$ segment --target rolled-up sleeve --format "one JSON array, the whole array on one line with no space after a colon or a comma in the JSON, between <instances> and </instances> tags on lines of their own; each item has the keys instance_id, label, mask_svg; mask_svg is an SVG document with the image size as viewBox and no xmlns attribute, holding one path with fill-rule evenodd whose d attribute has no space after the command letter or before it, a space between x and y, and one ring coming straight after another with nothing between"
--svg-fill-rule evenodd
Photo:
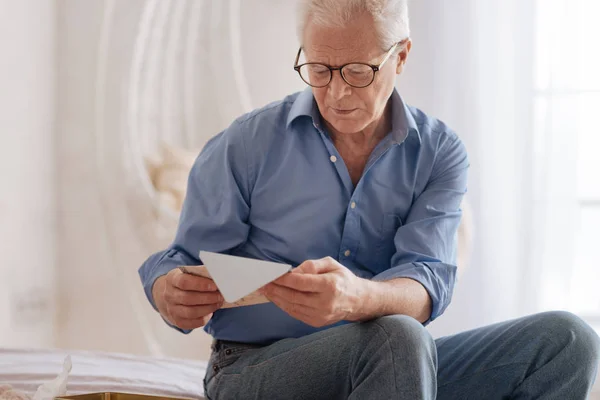
<instances>
[{"instance_id":1,"label":"rolled-up sleeve","mask_svg":"<svg viewBox=\"0 0 600 400\"><path fill-rule=\"evenodd\" d=\"M373 277L377 281L386 281L398 278L409 278L421 283L428 293L432 302L432 313L426 324L443 314L451 300L456 279L456 237L462 214L461 203L467 189L467 173L469 165L466 149L457 136L453 135L441 147L436 156L430 179L422 193L417 197L411 207L405 222L397 231L394 239L395 251L391 261L391 268Z\"/></svg>"},{"instance_id":2,"label":"rolled-up sleeve","mask_svg":"<svg viewBox=\"0 0 600 400\"><path fill-rule=\"evenodd\" d=\"M152 287L157 278L182 265L202 265L199 255L199 250L227 253L246 241L249 231L248 219L249 211L249 176L250 172L242 130L238 122L234 122L230 127L213 138L207 143L195 161L188 178L186 196L182 209L174 241L168 248L151 255L141 266L138 271L147 298L154 309L158 311L152 295Z\"/></svg>"}]
</instances>

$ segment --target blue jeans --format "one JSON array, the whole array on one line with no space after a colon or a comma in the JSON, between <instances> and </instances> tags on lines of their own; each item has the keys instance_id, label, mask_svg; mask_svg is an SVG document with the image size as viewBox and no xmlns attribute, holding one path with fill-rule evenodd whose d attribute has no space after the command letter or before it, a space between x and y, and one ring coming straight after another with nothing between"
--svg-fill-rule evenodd
<instances>
[{"instance_id":1,"label":"blue jeans","mask_svg":"<svg viewBox=\"0 0 600 400\"><path fill-rule=\"evenodd\" d=\"M296 339L285 339L264 347L237 343L215 341L205 380L205 395L209 400L230 399L412 399L586 399L596 378L599 359L600 339L594 331L579 318L567 312L547 312L484 327L435 340L419 322L407 316L387 316L367 322L344 325Z\"/></svg>"}]
</instances>

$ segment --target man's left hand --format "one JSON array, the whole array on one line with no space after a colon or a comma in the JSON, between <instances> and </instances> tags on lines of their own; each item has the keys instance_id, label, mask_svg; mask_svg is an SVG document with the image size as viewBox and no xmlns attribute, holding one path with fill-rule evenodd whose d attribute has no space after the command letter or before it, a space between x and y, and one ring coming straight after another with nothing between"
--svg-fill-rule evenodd
<instances>
[{"instance_id":1,"label":"man's left hand","mask_svg":"<svg viewBox=\"0 0 600 400\"><path fill-rule=\"evenodd\" d=\"M348 269L329 256L322 259L305 261L291 272L279 278L261 289L265 296L283 310L293 317L314 327L321 327L339 322L343 320L352 321L360 320L364 314L362 310L368 294L367 286L370 281L359 278Z\"/></svg>"}]
</instances>

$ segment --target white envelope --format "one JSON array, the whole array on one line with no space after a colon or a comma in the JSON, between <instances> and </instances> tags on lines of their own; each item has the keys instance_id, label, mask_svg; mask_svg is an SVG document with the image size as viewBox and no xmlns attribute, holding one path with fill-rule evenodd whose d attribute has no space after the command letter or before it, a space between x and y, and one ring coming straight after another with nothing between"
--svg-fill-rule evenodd
<instances>
[{"instance_id":1,"label":"white envelope","mask_svg":"<svg viewBox=\"0 0 600 400\"><path fill-rule=\"evenodd\" d=\"M291 265L247 258L204 251L200 251L199 256L214 282L223 296L226 302L230 303L234 303L288 272L292 269ZM192 273L193 270L186 266L185 269Z\"/></svg>"}]
</instances>

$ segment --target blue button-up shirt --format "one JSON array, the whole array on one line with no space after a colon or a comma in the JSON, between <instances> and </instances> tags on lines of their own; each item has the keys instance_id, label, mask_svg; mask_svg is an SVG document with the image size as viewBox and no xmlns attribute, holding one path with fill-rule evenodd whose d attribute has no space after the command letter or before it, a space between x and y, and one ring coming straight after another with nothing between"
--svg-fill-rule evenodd
<instances>
[{"instance_id":1,"label":"blue button-up shirt","mask_svg":"<svg viewBox=\"0 0 600 400\"><path fill-rule=\"evenodd\" d=\"M433 313L427 323L441 315L450 303L456 278L456 235L461 216L460 203L466 191L468 163L465 147L455 133L440 121L429 117L417 109L405 105L397 91L392 94L392 130L375 148L355 188L342 158L336 149L323 123L310 88L238 118L205 145L191 169L186 196L175 238L170 247L149 257L139 270L146 295L153 307L152 284L160 276L181 265L200 265L199 251L203 250L290 264L295 267L307 260L331 256L360 277L381 281L397 278L409 278L420 282L431 296ZM314 328L291 317L273 304L265 304L216 311L204 330L215 338L240 342L267 343L284 338L304 336L325 328Z\"/></svg>"}]
</instances>

